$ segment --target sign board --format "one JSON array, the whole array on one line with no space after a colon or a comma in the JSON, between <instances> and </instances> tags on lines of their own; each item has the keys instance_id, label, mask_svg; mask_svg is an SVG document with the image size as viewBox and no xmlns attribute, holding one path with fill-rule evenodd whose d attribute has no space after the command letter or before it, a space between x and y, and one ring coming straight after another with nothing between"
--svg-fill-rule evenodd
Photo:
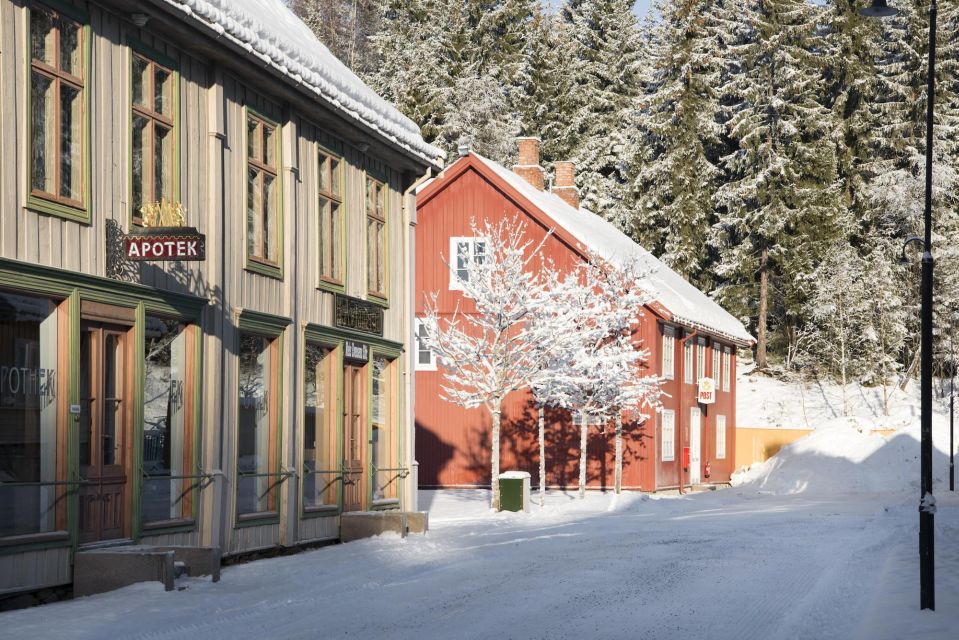
<instances>
[{"instance_id":1,"label":"sign board","mask_svg":"<svg viewBox=\"0 0 959 640\"><path fill-rule=\"evenodd\" d=\"M698 380L698 388L697 399L700 404L711 404L715 403L716 397L716 386L715 381L711 378L705 377Z\"/></svg>"},{"instance_id":2,"label":"sign board","mask_svg":"<svg viewBox=\"0 0 959 640\"><path fill-rule=\"evenodd\" d=\"M364 364L369 361L369 345L348 340L344 341L344 360L353 363Z\"/></svg>"},{"instance_id":3,"label":"sign board","mask_svg":"<svg viewBox=\"0 0 959 640\"><path fill-rule=\"evenodd\" d=\"M379 336L383 336L384 316L383 308L379 305L360 299L340 294L334 294L334 326L341 328L368 333Z\"/></svg>"},{"instance_id":4,"label":"sign board","mask_svg":"<svg viewBox=\"0 0 959 640\"><path fill-rule=\"evenodd\" d=\"M145 229L139 232L128 234L123 237L125 259L133 261L205 261L205 236L192 227L159 227Z\"/></svg>"}]
</instances>

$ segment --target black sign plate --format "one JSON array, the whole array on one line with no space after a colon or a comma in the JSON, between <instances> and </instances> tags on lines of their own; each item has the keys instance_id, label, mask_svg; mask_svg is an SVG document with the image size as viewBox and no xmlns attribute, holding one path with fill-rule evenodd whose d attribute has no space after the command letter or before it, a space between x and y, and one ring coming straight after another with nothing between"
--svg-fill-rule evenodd
<instances>
[{"instance_id":1,"label":"black sign plate","mask_svg":"<svg viewBox=\"0 0 959 640\"><path fill-rule=\"evenodd\" d=\"M335 294L334 317L334 326L341 328L368 333L373 335L382 336L384 328L384 315L383 308L367 301L340 294Z\"/></svg>"},{"instance_id":2,"label":"black sign plate","mask_svg":"<svg viewBox=\"0 0 959 640\"><path fill-rule=\"evenodd\" d=\"M348 340L344 341L344 352L343 357L346 362L365 364L369 361L369 345Z\"/></svg>"}]
</instances>

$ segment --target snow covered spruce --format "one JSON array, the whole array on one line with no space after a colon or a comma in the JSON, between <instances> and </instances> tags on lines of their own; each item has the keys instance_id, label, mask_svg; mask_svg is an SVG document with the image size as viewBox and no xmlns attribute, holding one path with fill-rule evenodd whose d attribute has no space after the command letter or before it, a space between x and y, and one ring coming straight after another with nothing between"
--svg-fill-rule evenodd
<instances>
[{"instance_id":1,"label":"snow covered spruce","mask_svg":"<svg viewBox=\"0 0 959 640\"><path fill-rule=\"evenodd\" d=\"M500 431L503 399L513 391L532 389L538 408L538 433L540 476L540 506L544 504L545 482L544 408L561 408L578 417L580 438L578 496L585 496L588 435L590 424L606 425L612 418L616 426L615 491L621 491L623 414L639 422L647 417L641 412L658 408L660 377L643 374L642 366L649 355L634 338L643 305L651 300L641 285L649 271L636 259L615 266L594 253L565 275L540 253L545 238L537 244L525 238L526 224L515 219L495 223L472 223L473 236L485 238L486 252L466 262L467 276L462 279L463 294L475 305L473 311L463 312L458 307L450 319L437 314L436 293L431 296L424 324L429 344L444 375L444 399L468 408L486 406L492 418L491 448L492 508L499 509Z\"/></svg>"}]
</instances>

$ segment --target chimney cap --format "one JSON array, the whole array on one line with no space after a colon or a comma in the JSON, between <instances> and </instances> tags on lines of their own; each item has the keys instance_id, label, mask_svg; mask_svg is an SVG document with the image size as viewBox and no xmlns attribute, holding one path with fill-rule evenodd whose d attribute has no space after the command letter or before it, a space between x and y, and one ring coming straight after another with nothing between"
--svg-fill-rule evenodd
<instances>
[{"instance_id":1,"label":"chimney cap","mask_svg":"<svg viewBox=\"0 0 959 640\"><path fill-rule=\"evenodd\" d=\"M470 137L466 136L462 136L458 141L457 146L457 150L459 157L466 157L471 151L471 145L472 141Z\"/></svg>"}]
</instances>

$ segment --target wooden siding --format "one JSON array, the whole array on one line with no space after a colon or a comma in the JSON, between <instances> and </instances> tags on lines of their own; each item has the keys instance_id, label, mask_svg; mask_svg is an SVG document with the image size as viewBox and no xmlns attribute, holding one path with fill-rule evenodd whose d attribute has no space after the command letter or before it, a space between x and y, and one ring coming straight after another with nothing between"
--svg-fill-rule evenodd
<instances>
[{"instance_id":1,"label":"wooden siding","mask_svg":"<svg viewBox=\"0 0 959 640\"><path fill-rule=\"evenodd\" d=\"M339 516L331 516L329 517L318 517L301 519L298 524L298 542L305 542L335 539L339 537Z\"/></svg>"},{"instance_id":2,"label":"wooden siding","mask_svg":"<svg viewBox=\"0 0 959 640\"><path fill-rule=\"evenodd\" d=\"M27 589L35 589L66 584L72 582L70 547L58 547L49 549L32 550L6 555L0 555L0 594L13 593Z\"/></svg>"},{"instance_id":3,"label":"wooden siding","mask_svg":"<svg viewBox=\"0 0 959 640\"><path fill-rule=\"evenodd\" d=\"M225 551L224 555L228 555L241 553L273 547L279 545L279 524L274 524L259 526L247 526L234 529L229 545Z\"/></svg>"}]
</instances>

